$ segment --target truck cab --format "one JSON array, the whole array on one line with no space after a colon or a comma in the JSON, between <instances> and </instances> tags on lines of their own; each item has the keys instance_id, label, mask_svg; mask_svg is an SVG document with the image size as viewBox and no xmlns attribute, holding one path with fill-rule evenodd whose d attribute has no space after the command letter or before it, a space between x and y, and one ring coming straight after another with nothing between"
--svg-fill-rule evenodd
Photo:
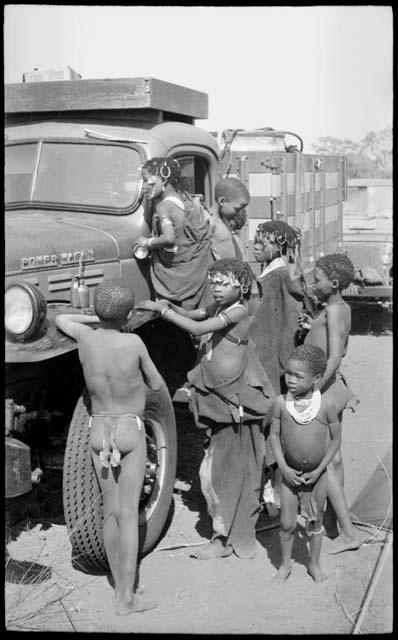
<instances>
[{"instance_id":1,"label":"truck cab","mask_svg":"<svg viewBox=\"0 0 398 640\"><path fill-rule=\"evenodd\" d=\"M78 555L88 556L90 564L107 566L101 538L101 501L92 471L87 428L89 409L75 342L57 330L53 319L60 312L93 313L93 289L104 279L117 276L134 288L136 301L152 297L148 260L135 260L132 250L137 237L150 234L150 212L143 196L140 166L152 156L177 157L182 168L183 187L192 193L201 193L210 207L219 171L218 145L213 135L193 125L195 119L208 117L208 95L151 78L62 81L23 83L6 86L5 182L6 281L5 285L6 375L6 496L12 499L29 491L45 472L63 471L65 517ZM173 489L177 454L175 417L169 393L159 398L148 390L146 416L148 462L140 512L143 549L148 549L157 541L167 516ZM142 337L156 366L165 378L171 394L184 380L184 373L192 365L196 350L188 335L148 313L135 314L131 328ZM84 300L75 299L72 292L76 284L85 288ZM97 504L92 513L82 514L87 502Z\"/></svg>"}]
</instances>

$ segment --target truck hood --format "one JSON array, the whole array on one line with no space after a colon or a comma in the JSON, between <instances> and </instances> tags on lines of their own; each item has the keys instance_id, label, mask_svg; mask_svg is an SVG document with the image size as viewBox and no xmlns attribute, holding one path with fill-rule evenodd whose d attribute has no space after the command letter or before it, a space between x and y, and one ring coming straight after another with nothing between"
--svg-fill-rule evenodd
<instances>
[{"instance_id":1,"label":"truck hood","mask_svg":"<svg viewBox=\"0 0 398 640\"><path fill-rule=\"evenodd\" d=\"M45 213L35 210L14 211L7 211L5 218L5 233L6 275L30 274L44 269L49 270L71 266L78 266L83 251L82 261L86 263L113 262L120 262L120 249L119 242L113 234L98 227L97 220L92 224L93 220L89 218L84 222L76 216L74 221L73 214L67 213L46 211Z\"/></svg>"}]
</instances>

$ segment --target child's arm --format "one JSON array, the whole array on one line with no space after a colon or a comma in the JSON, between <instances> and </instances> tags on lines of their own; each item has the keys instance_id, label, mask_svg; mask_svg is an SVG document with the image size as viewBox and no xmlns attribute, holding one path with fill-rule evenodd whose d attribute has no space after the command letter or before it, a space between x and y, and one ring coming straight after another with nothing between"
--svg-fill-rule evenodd
<instances>
[{"instance_id":1,"label":"child's arm","mask_svg":"<svg viewBox=\"0 0 398 640\"><path fill-rule=\"evenodd\" d=\"M343 341L341 333L341 324L340 307L337 305L326 306L327 335L328 335L328 357L326 369L318 385L320 392L326 384L339 368L341 362L343 349Z\"/></svg>"},{"instance_id":2,"label":"child's arm","mask_svg":"<svg viewBox=\"0 0 398 640\"><path fill-rule=\"evenodd\" d=\"M138 351L140 364L140 368L145 382L151 389L155 391L159 391L164 384L165 384L163 380L150 357L145 345L141 339L137 336L133 336L136 343L137 341L139 346Z\"/></svg>"},{"instance_id":3,"label":"child's arm","mask_svg":"<svg viewBox=\"0 0 398 640\"><path fill-rule=\"evenodd\" d=\"M159 236L141 237L137 239L135 246L140 246L145 247L151 250L164 247L172 248L175 243L175 233L173 224L169 210L169 205L162 203L157 206L156 212L158 217L161 233Z\"/></svg>"},{"instance_id":4,"label":"child's arm","mask_svg":"<svg viewBox=\"0 0 398 640\"><path fill-rule=\"evenodd\" d=\"M157 311L159 314L164 309L170 308L181 316L195 320L203 320L207 318L207 313L206 309L202 308L193 310L187 310L174 304L169 301L163 299L156 301L148 300L144 300L140 302L135 305L135 309L138 310L145 309L143 310Z\"/></svg>"},{"instance_id":5,"label":"child's arm","mask_svg":"<svg viewBox=\"0 0 398 640\"><path fill-rule=\"evenodd\" d=\"M309 472L303 474L302 479L305 484L311 484L315 483L321 474L327 467L334 457L341 445L341 440L342 426L337 414L336 408L331 403L325 406L326 419L329 427L330 439L328 447L325 454L317 468Z\"/></svg>"},{"instance_id":6,"label":"child's arm","mask_svg":"<svg viewBox=\"0 0 398 640\"><path fill-rule=\"evenodd\" d=\"M98 324L100 321L97 315L70 314L58 314L55 318L55 324L61 331L76 340L78 340L83 331L87 330L86 324Z\"/></svg>"},{"instance_id":7,"label":"child's arm","mask_svg":"<svg viewBox=\"0 0 398 640\"><path fill-rule=\"evenodd\" d=\"M161 304L172 309L178 313L182 316L195 320L205 320L208 316L208 311L204 308L200 308L191 310L187 310L165 299L163 299L156 301Z\"/></svg>"},{"instance_id":8,"label":"child's arm","mask_svg":"<svg viewBox=\"0 0 398 640\"><path fill-rule=\"evenodd\" d=\"M270 441L273 453L274 453L275 459L282 474L289 485L298 485L302 483L301 477L301 473L290 467L287 464L283 453L280 436L282 413L281 408L284 401L283 395L280 395L274 399L272 407L272 413L270 433Z\"/></svg>"},{"instance_id":9,"label":"child's arm","mask_svg":"<svg viewBox=\"0 0 398 640\"><path fill-rule=\"evenodd\" d=\"M212 333L224 329L228 326L240 322L247 314L247 310L241 307L236 307L226 312L211 318L199 320L192 319L191 317L186 317L180 314L180 309L176 310L166 307L158 302L149 301L145 301L136 307L158 311L163 318L173 323L193 335L198 336L208 333ZM140 306L144 304L145 302L145 306Z\"/></svg>"}]
</instances>

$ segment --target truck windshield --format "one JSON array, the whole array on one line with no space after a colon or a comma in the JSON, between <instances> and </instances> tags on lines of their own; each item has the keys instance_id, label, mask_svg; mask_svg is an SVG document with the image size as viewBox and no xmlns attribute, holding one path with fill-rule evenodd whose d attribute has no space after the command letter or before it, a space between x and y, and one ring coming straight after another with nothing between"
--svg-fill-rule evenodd
<instances>
[{"instance_id":1,"label":"truck windshield","mask_svg":"<svg viewBox=\"0 0 398 640\"><path fill-rule=\"evenodd\" d=\"M10 145L5 148L5 204L22 203L32 204L37 203L56 204L123 209L129 208L137 201L141 182L139 173L140 157L138 151L130 147L108 144L49 142L37 142Z\"/></svg>"}]
</instances>

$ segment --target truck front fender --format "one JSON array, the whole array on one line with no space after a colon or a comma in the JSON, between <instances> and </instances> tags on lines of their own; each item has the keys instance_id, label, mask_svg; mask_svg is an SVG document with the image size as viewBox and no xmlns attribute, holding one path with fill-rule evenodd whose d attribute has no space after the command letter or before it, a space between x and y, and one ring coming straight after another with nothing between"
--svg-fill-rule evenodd
<instances>
[{"instance_id":1,"label":"truck front fender","mask_svg":"<svg viewBox=\"0 0 398 640\"><path fill-rule=\"evenodd\" d=\"M29 340L21 341L17 341L11 340L6 337L5 346L5 363L26 363L43 361L48 359L57 357L66 353L77 349L77 345L74 339L67 336L58 329L55 324L55 317L60 313L94 313L93 309L87 310L72 309L69 305L52 304L48 306L46 320L41 330L40 335L33 337ZM140 311L134 313L128 324L128 330L132 331L152 320L158 315L154 312L150 311Z\"/></svg>"}]
</instances>

